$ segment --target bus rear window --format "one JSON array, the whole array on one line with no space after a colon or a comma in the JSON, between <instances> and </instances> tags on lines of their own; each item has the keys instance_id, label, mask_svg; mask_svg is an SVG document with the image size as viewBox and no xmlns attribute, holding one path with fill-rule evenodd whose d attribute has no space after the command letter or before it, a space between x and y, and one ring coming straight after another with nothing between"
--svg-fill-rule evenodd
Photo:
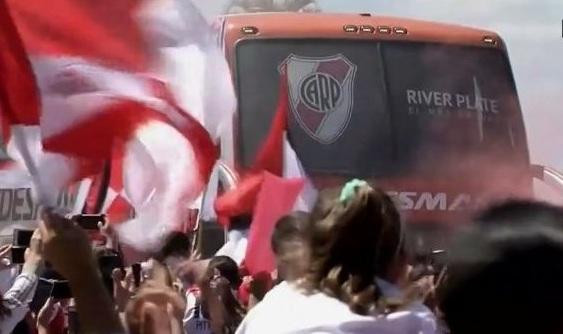
<instances>
[{"instance_id":1,"label":"bus rear window","mask_svg":"<svg viewBox=\"0 0 563 334\"><path fill-rule=\"evenodd\" d=\"M346 176L375 177L424 171L435 172L440 164L457 163L473 157L503 154L503 158L518 164L527 163L526 139L510 68L504 54L498 50L435 44L346 40L247 40L237 44L236 67L239 101L238 152L242 166L250 166L261 143L267 135L277 105L280 68L287 69L290 105L288 137L309 174L328 174Z\"/></svg>"},{"instance_id":2,"label":"bus rear window","mask_svg":"<svg viewBox=\"0 0 563 334\"><path fill-rule=\"evenodd\" d=\"M436 168L437 163L442 165L457 164L467 159L478 160L499 160L521 164L527 162L527 154L525 132L510 69L503 54L497 50L490 49L420 44L387 43L382 46L382 55L386 70L388 106L392 119L393 137L398 159L395 163L403 169L415 169Z\"/></svg>"}]
</instances>

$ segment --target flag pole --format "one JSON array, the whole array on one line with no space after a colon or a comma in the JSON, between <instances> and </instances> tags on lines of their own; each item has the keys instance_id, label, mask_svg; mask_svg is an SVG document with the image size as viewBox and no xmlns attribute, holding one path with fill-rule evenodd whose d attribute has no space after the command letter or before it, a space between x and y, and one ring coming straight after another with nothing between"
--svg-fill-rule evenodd
<instances>
[{"instance_id":1,"label":"flag pole","mask_svg":"<svg viewBox=\"0 0 563 334\"><path fill-rule=\"evenodd\" d=\"M38 169L34 161L27 145L23 126L12 126L12 133L16 146L22 157L25 165L31 176L34 185L36 189L39 202L40 205L47 207L56 207L56 202L53 197L49 196L48 193L49 193L42 182Z\"/></svg>"},{"instance_id":2,"label":"flag pole","mask_svg":"<svg viewBox=\"0 0 563 334\"><path fill-rule=\"evenodd\" d=\"M102 178L99 190L94 208L94 213L102 213L104 204L106 199L110 183L111 177L111 160L106 160L104 163L104 167L102 173Z\"/></svg>"}]
</instances>

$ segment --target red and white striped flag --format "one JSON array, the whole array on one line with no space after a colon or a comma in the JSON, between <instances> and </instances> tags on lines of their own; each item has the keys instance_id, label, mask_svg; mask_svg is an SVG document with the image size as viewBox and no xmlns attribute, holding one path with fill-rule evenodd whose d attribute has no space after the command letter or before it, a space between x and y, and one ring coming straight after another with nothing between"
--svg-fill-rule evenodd
<instances>
[{"instance_id":1,"label":"red and white striped flag","mask_svg":"<svg viewBox=\"0 0 563 334\"><path fill-rule=\"evenodd\" d=\"M63 160L65 168L42 179L50 180L47 191L56 186L61 187L76 179L101 171L103 162L112 158L116 147L122 147L122 182L114 191L122 196L135 209L136 218L116 226L123 240L140 249L156 247L162 236L180 224L186 213L185 207L201 194L217 156L215 146L207 131L196 119L181 108L161 71L161 49L142 30L137 15L143 0L50 0L7 0L8 8L32 65L41 104L38 123L37 117L25 123L11 121L11 125L23 124L30 127L29 131L41 132L39 148L40 154L54 154ZM6 76L2 76L0 86L5 86L11 94L14 90ZM28 87L34 87L32 75L25 77ZM39 172L44 172L39 163Z\"/></svg>"}]
</instances>

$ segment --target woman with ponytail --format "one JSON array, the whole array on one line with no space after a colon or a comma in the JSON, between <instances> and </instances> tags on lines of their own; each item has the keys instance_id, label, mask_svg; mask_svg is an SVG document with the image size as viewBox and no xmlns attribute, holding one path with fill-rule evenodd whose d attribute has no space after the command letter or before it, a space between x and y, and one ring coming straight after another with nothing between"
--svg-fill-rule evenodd
<instances>
[{"instance_id":1,"label":"woman with ponytail","mask_svg":"<svg viewBox=\"0 0 563 334\"><path fill-rule=\"evenodd\" d=\"M307 273L298 282L282 283L272 290L257 307L251 310L237 331L241 334L268 333L373 333L430 334L437 333L436 318L421 302L408 299L397 286L406 275L407 265L404 242L405 237L399 214L391 199L384 192L372 188L365 181L353 180L345 185L343 189L322 191L311 215L307 230L307 237L310 250L310 259Z\"/></svg>"}]
</instances>

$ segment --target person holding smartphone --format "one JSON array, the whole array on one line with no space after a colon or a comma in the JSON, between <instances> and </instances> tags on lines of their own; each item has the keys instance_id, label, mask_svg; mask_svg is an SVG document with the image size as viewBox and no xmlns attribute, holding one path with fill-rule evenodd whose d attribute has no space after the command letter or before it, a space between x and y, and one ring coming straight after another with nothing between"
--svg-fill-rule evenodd
<instances>
[{"instance_id":1,"label":"person holding smartphone","mask_svg":"<svg viewBox=\"0 0 563 334\"><path fill-rule=\"evenodd\" d=\"M53 297L49 297L38 313L36 320L36 325L38 334L61 334L65 332L65 327L64 310L62 301L58 300Z\"/></svg>"},{"instance_id":2,"label":"person holding smartphone","mask_svg":"<svg viewBox=\"0 0 563 334\"><path fill-rule=\"evenodd\" d=\"M42 240L40 233L37 229L33 234L30 241L29 247L25 250L23 267L21 272L16 278L12 286L7 292L3 294L0 304L0 333L11 333L17 324L23 319L29 310L29 304L34 296L38 281L39 273L43 265Z\"/></svg>"},{"instance_id":3,"label":"person holding smartphone","mask_svg":"<svg viewBox=\"0 0 563 334\"><path fill-rule=\"evenodd\" d=\"M58 273L67 279L75 302L80 326L84 333L120 334L125 332L114 309L114 305L99 272L99 267L94 256L91 244L85 231L77 225L75 221L68 219L51 209L44 209L42 213L42 220L39 225L44 245L44 257Z\"/></svg>"},{"instance_id":4,"label":"person holding smartphone","mask_svg":"<svg viewBox=\"0 0 563 334\"><path fill-rule=\"evenodd\" d=\"M18 273L17 274L17 269L11 260L11 244L6 244L0 247L0 294L1 294L9 289Z\"/></svg>"}]
</instances>

